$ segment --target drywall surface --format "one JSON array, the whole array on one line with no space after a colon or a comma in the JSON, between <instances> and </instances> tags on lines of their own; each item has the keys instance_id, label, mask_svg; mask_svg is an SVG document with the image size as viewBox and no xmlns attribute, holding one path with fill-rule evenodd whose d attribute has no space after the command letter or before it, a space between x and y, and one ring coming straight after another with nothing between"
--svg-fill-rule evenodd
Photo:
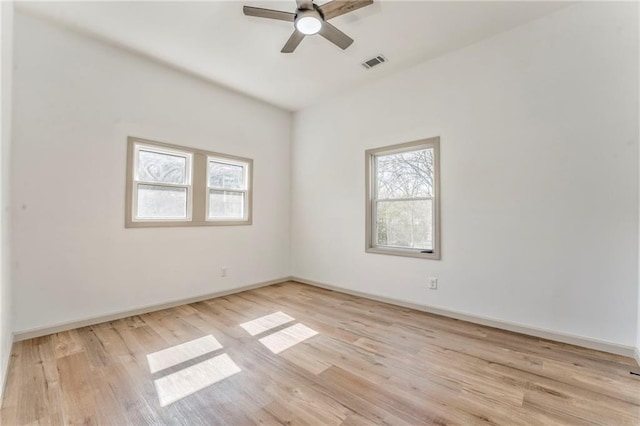
<instances>
[{"instance_id":1,"label":"drywall surface","mask_svg":"<svg viewBox=\"0 0 640 426\"><path fill-rule=\"evenodd\" d=\"M11 221L10 216L10 157L12 113L13 35L13 21L14 11L12 2L0 2L1 40L1 79L0 97L1 101L0 172L0 401L2 396L9 361L12 342L12 300L10 238Z\"/></svg>"},{"instance_id":2,"label":"drywall surface","mask_svg":"<svg viewBox=\"0 0 640 426\"><path fill-rule=\"evenodd\" d=\"M290 242L289 227L291 113L185 75L115 47L17 12L15 26L14 127L13 178L15 289L15 332L22 331L213 293L290 275ZM134 229L124 229L126 148L129 135L254 159L253 225L249 226ZM228 277L220 277L220 267L228 267Z\"/></svg>"},{"instance_id":3,"label":"drywall surface","mask_svg":"<svg viewBox=\"0 0 640 426\"><path fill-rule=\"evenodd\" d=\"M528 24L304 110L294 115L292 193L292 275L357 291L631 347L635 345L638 296L638 25L637 3L580 3ZM442 261L435 261L365 253L364 150L435 136L441 137ZM439 277L439 290L427 290L428 277Z\"/></svg>"}]
</instances>

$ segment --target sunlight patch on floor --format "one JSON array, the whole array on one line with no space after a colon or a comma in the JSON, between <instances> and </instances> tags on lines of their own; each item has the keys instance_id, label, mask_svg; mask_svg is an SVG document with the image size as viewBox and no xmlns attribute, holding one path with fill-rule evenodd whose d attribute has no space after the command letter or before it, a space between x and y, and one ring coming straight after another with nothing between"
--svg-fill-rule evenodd
<instances>
[{"instance_id":1,"label":"sunlight patch on floor","mask_svg":"<svg viewBox=\"0 0 640 426\"><path fill-rule=\"evenodd\" d=\"M153 353L147 355L147 359L149 366L150 372L154 373L196 358L203 355L220 349L223 347L214 336L209 335L201 338L190 341Z\"/></svg>"},{"instance_id":2,"label":"sunlight patch on floor","mask_svg":"<svg viewBox=\"0 0 640 426\"><path fill-rule=\"evenodd\" d=\"M229 356L225 353L161 378L154 381L156 390L161 406L164 407L197 392L222 380L242 371Z\"/></svg>"},{"instance_id":3,"label":"sunlight patch on floor","mask_svg":"<svg viewBox=\"0 0 640 426\"><path fill-rule=\"evenodd\" d=\"M295 319L290 316L280 311L275 313L268 315L240 324L240 326L248 332L251 336L255 336L269 330L292 321Z\"/></svg>"},{"instance_id":4,"label":"sunlight patch on floor","mask_svg":"<svg viewBox=\"0 0 640 426\"><path fill-rule=\"evenodd\" d=\"M260 342L275 354L277 354L305 340L318 334L317 332L302 324L299 323L259 339Z\"/></svg>"}]
</instances>

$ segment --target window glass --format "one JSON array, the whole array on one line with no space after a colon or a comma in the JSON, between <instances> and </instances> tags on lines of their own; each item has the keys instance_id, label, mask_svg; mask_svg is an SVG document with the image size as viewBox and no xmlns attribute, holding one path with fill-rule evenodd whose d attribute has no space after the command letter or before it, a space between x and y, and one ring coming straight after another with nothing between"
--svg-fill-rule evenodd
<instances>
[{"instance_id":1,"label":"window glass","mask_svg":"<svg viewBox=\"0 0 640 426\"><path fill-rule=\"evenodd\" d=\"M211 187L227 189L245 189L245 178L244 167L240 165L231 164L214 161L209 161L209 186Z\"/></svg>"},{"instance_id":2,"label":"window glass","mask_svg":"<svg viewBox=\"0 0 640 426\"><path fill-rule=\"evenodd\" d=\"M143 218L156 219L161 218L174 219L187 218L187 189L184 188L139 184L138 188L137 218Z\"/></svg>"},{"instance_id":3,"label":"window glass","mask_svg":"<svg viewBox=\"0 0 640 426\"><path fill-rule=\"evenodd\" d=\"M165 153L156 152L140 149L138 152L138 157L137 180L147 182L185 184L187 180L187 157Z\"/></svg>"},{"instance_id":4,"label":"window glass","mask_svg":"<svg viewBox=\"0 0 640 426\"><path fill-rule=\"evenodd\" d=\"M209 201L209 218L213 219L214 218L228 219L233 218L244 218L244 192L239 192L210 190Z\"/></svg>"},{"instance_id":5,"label":"window glass","mask_svg":"<svg viewBox=\"0 0 640 426\"><path fill-rule=\"evenodd\" d=\"M421 197L433 197L433 148L407 152L376 156L377 198L382 199L410 198Z\"/></svg>"},{"instance_id":6,"label":"window glass","mask_svg":"<svg viewBox=\"0 0 640 426\"><path fill-rule=\"evenodd\" d=\"M376 244L388 246L430 250L433 250L433 200L395 200L393 201L381 201L377 202L376 233Z\"/></svg>"}]
</instances>

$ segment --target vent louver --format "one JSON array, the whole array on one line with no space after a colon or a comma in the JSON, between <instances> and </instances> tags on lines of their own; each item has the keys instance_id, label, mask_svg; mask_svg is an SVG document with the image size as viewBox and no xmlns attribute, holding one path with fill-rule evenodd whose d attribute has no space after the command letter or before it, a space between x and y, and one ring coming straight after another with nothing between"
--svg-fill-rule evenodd
<instances>
[{"instance_id":1,"label":"vent louver","mask_svg":"<svg viewBox=\"0 0 640 426\"><path fill-rule=\"evenodd\" d=\"M367 69L369 69L376 66L380 64L388 61L383 55L379 55L366 61L361 64Z\"/></svg>"}]
</instances>

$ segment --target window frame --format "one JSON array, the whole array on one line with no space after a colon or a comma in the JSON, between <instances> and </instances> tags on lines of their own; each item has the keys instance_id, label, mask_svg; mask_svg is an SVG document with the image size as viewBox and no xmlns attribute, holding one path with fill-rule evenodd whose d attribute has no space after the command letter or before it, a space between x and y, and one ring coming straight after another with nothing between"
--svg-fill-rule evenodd
<instances>
[{"instance_id":1,"label":"window frame","mask_svg":"<svg viewBox=\"0 0 640 426\"><path fill-rule=\"evenodd\" d=\"M178 227L205 226L229 226L252 225L253 167L253 160L248 158L214 152L129 136L127 140L126 182L125 197L125 228ZM245 166L246 189L245 202L245 214L243 219L208 219L209 186L208 181L209 172L208 167L209 158L219 159L223 162L227 162ZM137 188L138 184L171 187L187 187L187 218L136 218L138 193ZM141 148L154 152L165 153L171 155L186 156L191 159L187 163L187 179L188 185L137 181L137 175L138 153Z\"/></svg>"},{"instance_id":2,"label":"window frame","mask_svg":"<svg viewBox=\"0 0 640 426\"><path fill-rule=\"evenodd\" d=\"M441 248L440 203L441 199L440 184L440 137L434 137L415 141L365 150L365 252L370 253L392 255L437 260L441 260ZM422 249L377 245L374 241L376 220L375 219L377 198L376 179L376 167L375 160L377 156L395 154L420 150L421 149L433 149L434 158L433 199L433 251L424 253ZM420 199L425 197L416 197Z\"/></svg>"},{"instance_id":3,"label":"window frame","mask_svg":"<svg viewBox=\"0 0 640 426\"><path fill-rule=\"evenodd\" d=\"M250 187L249 182L250 165L245 161L241 161L227 157L223 157L219 155L209 155L207 158L207 168L206 173L207 177L206 182L206 209L205 220L212 222L218 221L223 222L230 222L237 221L237 218L209 218L210 195L210 191L233 192L242 193L244 198L244 215L242 220L247 220L249 213L249 211L247 207L249 202L249 191ZM245 184L243 189L236 189L216 187L210 186L210 174L209 163L212 162L216 162L229 165L240 166L243 168Z\"/></svg>"},{"instance_id":4,"label":"window frame","mask_svg":"<svg viewBox=\"0 0 640 426\"><path fill-rule=\"evenodd\" d=\"M136 217L136 209L131 210L132 221L139 222L186 222L191 221L192 215L192 209L193 183L192 178L193 156L190 152L186 151L163 147L158 147L140 143L134 145L132 172L133 207L137 206L139 189L140 185L149 186L154 186L170 188L182 188L186 189L186 216L183 218L140 218ZM181 184L166 182L157 182L140 180L137 175L140 150L143 151L185 158L185 183Z\"/></svg>"}]
</instances>

